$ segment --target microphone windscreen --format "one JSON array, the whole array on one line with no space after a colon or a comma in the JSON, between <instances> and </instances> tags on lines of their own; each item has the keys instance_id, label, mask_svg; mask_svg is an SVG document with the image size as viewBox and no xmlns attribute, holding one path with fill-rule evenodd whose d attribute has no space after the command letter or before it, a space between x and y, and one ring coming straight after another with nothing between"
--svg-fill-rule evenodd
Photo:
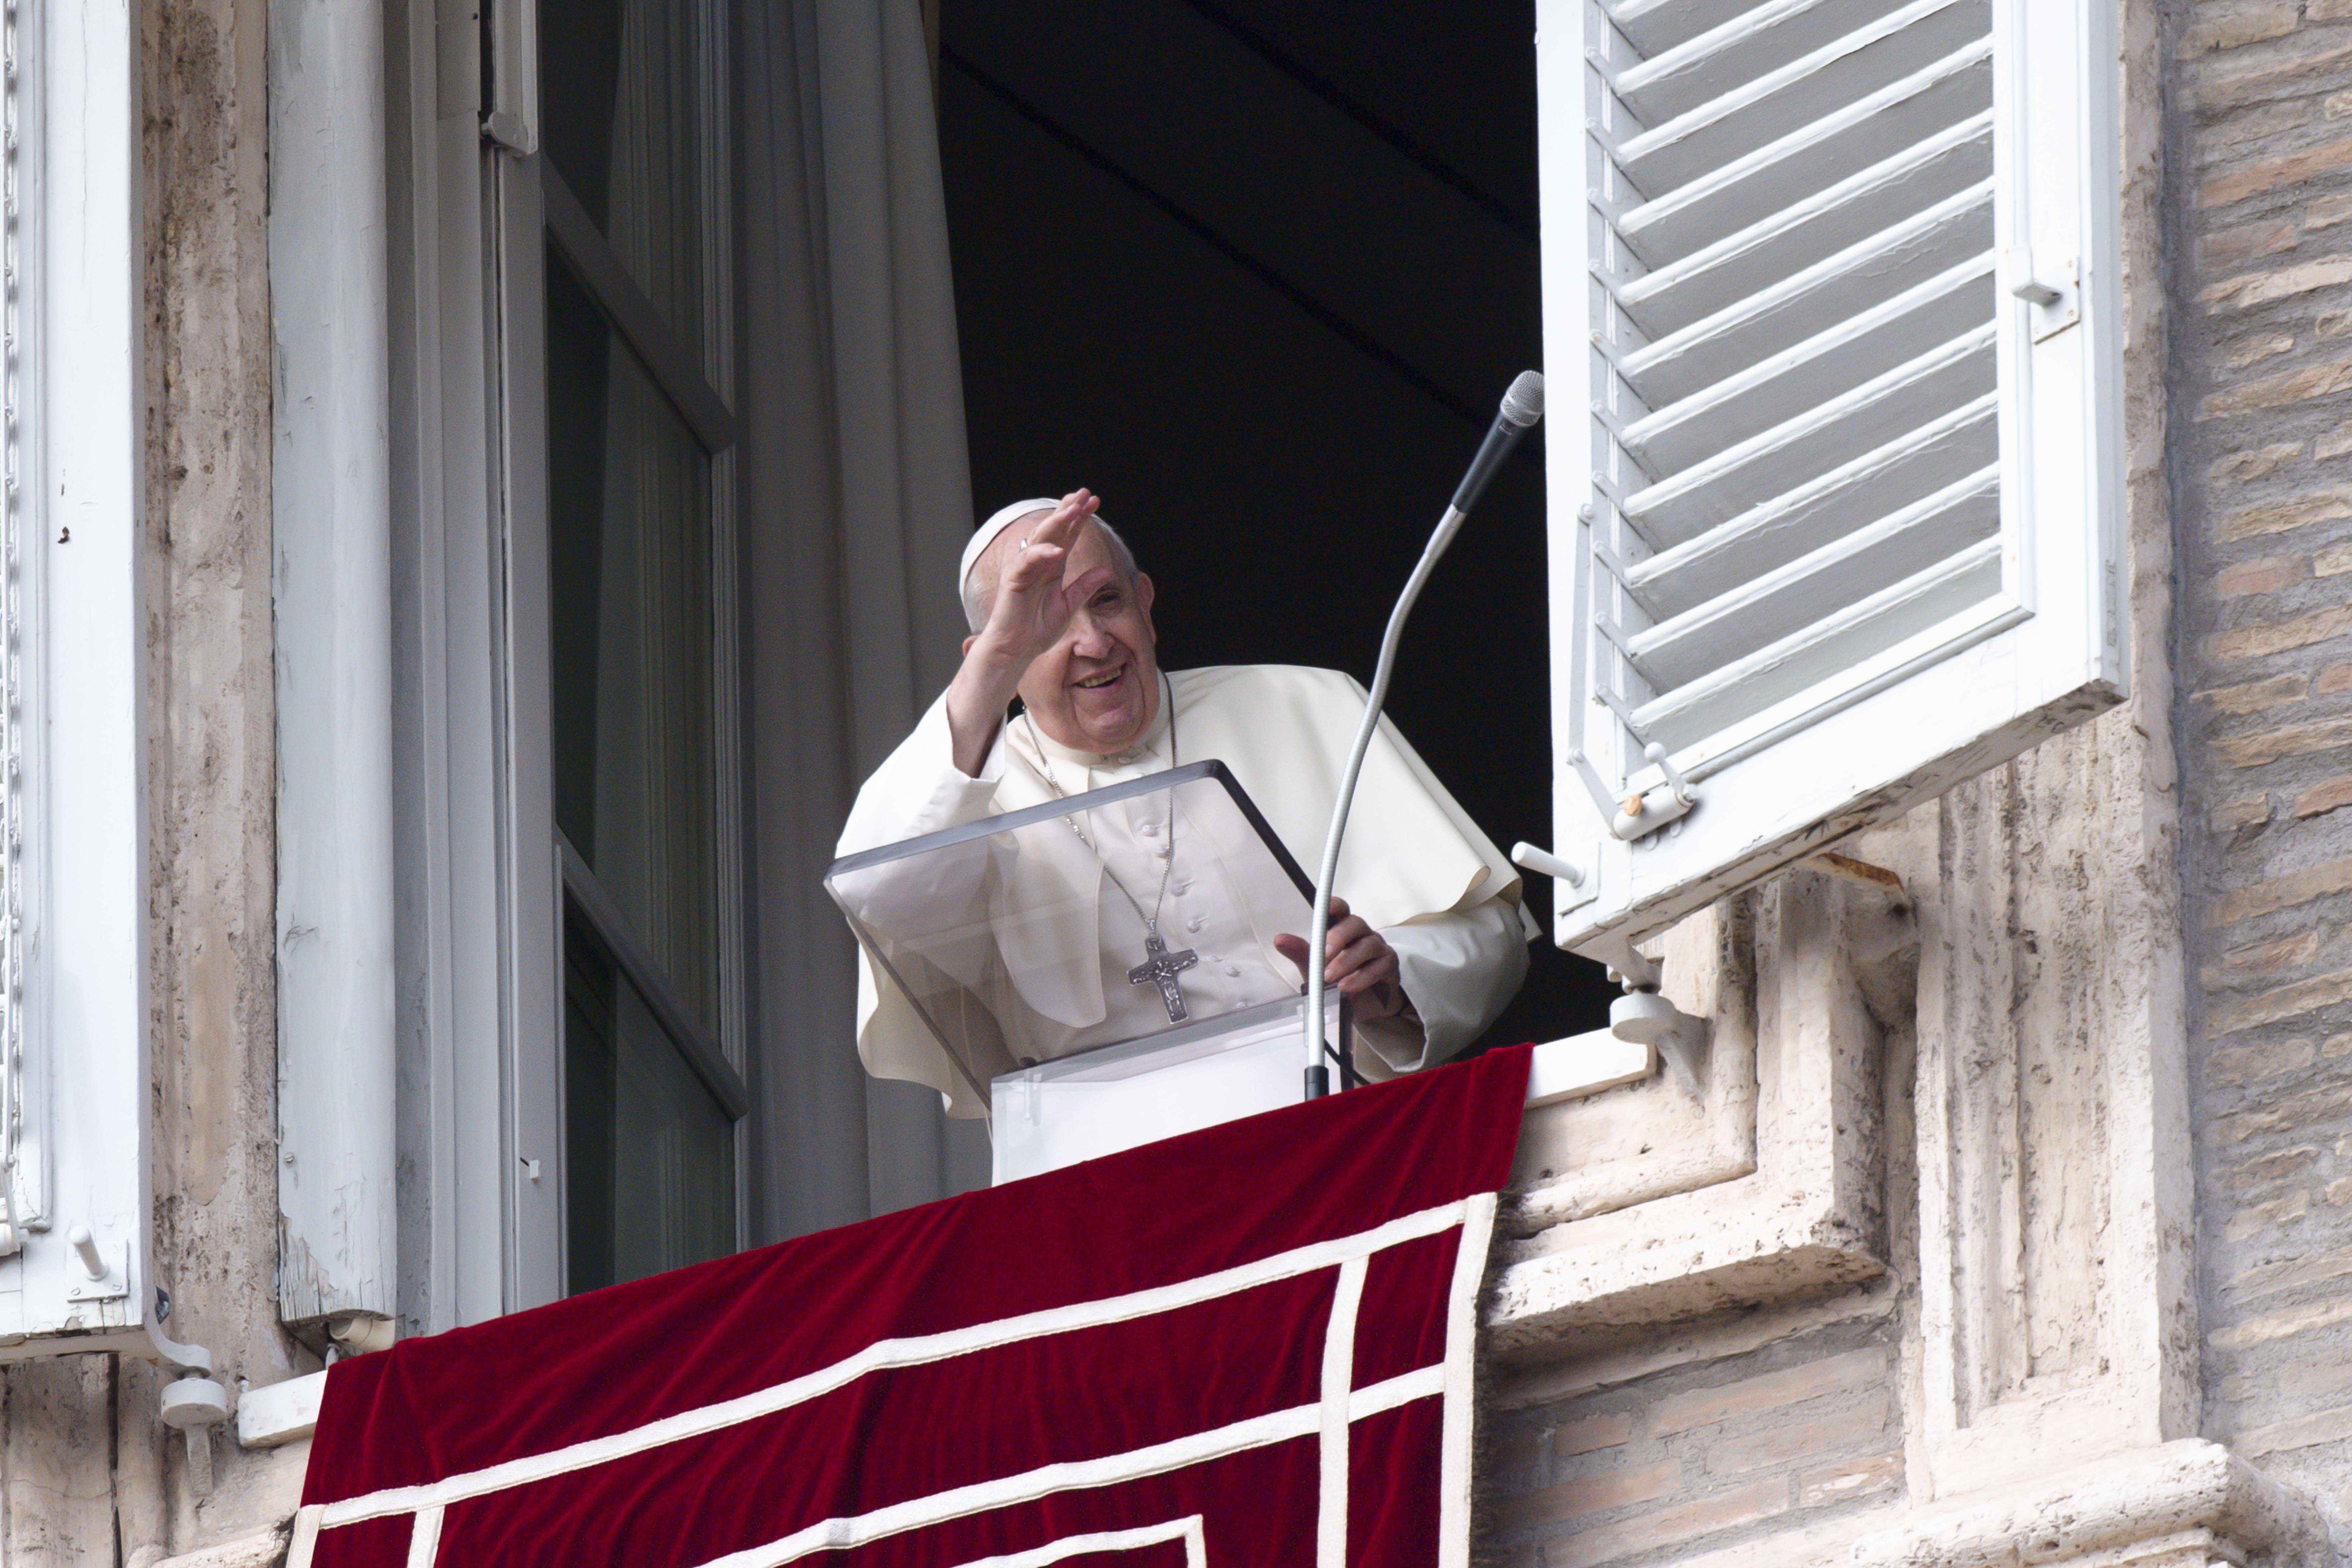
<instances>
[{"instance_id":1,"label":"microphone windscreen","mask_svg":"<svg viewBox=\"0 0 2352 1568\"><path fill-rule=\"evenodd\" d=\"M1502 399L1500 409L1501 416L1514 426L1523 428L1531 426L1541 418L1544 404L1544 380L1540 374L1531 370L1523 372L1514 380Z\"/></svg>"}]
</instances>

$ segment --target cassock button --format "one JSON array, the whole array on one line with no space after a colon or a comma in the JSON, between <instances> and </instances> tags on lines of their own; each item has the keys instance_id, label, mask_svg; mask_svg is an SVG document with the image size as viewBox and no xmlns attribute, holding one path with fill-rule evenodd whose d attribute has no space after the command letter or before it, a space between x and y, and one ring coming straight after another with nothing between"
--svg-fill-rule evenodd
<instances>
[{"instance_id":1,"label":"cassock button","mask_svg":"<svg viewBox=\"0 0 2352 1568\"><path fill-rule=\"evenodd\" d=\"M1237 965L1228 963L1225 967L1225 973L1232 977L1238 977L1242 972Z\"/></svg>"},{"instance_id":2,"label":"cassock button","mask_svg":"<svg viewBox=\"0 0 2352 1568\"><path fill-rule=\"evenodd\" d=\"M1141 825L1139 830L1144 837L1157 837L1159 831L1157 825L1148 822Z\"/></svg>"},{"instance_id":3,"label":"cassock button","mask_svg":"<svg viewBox=\"0 0 2352 1568\"><path fill-rule=\"evenodd\" d=\"M1205 916L1196 915L1188 919L1185 924L1188 931L1196 932L1202 930L1205 924Z\"/></svg>"}]
</instances>

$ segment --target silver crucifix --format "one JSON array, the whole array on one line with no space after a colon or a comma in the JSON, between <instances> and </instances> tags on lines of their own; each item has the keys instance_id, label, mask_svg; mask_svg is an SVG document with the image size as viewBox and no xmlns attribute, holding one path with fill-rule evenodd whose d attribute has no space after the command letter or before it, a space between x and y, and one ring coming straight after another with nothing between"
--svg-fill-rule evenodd
<instances>
[{"instance_id":1,"label":"silver crucifix","mask_svg":"<svg viewBox=\"0 0 2352 1568\"><path fill-rule=\"evenodd\" d=\"M1190 949L1171 954L1165 942L1156 931L1150 931L1145 939L1148 956L1145 962L1130 970L1128 976L1130 985L1157 984L1171 1023L1184 1021L1188 1015L1187 1005L1176 975L1198 963L1197 953Z\"/></svg>"}]
</instances>

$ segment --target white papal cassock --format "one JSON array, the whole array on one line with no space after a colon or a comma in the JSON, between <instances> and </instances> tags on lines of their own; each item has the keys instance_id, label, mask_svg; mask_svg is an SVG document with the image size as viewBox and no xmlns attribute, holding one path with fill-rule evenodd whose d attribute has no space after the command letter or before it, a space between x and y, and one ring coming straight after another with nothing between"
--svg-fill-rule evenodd
<instances>
[{"instance_id":1,"label":"white papal cassock","mask_svg":"<svg viewBox=\"0 0 2352 1568\"><path fill-rule=\"evenodd\" d=\"M1155 726L1133 750L1110 758L1065 748L1017 719L1003 726L976 779L957 769L943 695L861 789L837 848L845 856L1055 799L1047 771L1069 795L1197 761L1223 761L1297 861L1312 873L1366 697L1342 672L1292 666L1236 666L1170 672ZM1360 1064L1370 1077L1409 1071L1443 1060L1479 1034L1516 992L1527 970L1526 943L1540 932L1521 909L1519 876L1384 717L1365 762L1339 867L1336 889L1397 952L1408 1012L1360 1026ZM994 1005L1004 1044L973 1065L980 1078L1168 1026L1156 991L1116 983L1140 957L1140 925L1115 889L1097 895L1102 954L1047 997L1031 994ZM1181 820L1160 925L1171 943L1200 953L1181 982L1197 1018L1297 992L1304 977L1213 891L1201 845L1188 850ZM937 1038L866 953L861 964L858 1049L869 1073L939 1088L955 1116L981 1116L988 1107L949 1060ZM1095 815L1086 832L1114 874L1148 901L1159 883L1166 796L1149 794ZM1170 755L1171 701L1178 756Z\"/></svg>"}]
</instances>

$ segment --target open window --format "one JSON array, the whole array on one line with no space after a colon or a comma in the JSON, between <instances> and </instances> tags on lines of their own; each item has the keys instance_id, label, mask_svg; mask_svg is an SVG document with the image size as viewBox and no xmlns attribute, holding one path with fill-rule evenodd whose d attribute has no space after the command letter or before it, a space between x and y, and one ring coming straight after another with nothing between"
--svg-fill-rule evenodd
<instances>
[{"instance_id":1,"label":"open window","mask_svg":"<svg viewBox=\"0 0 2352 1568\"><path fill-rule=\"evenodd\" d=\"M525 1180L561 1190L561 1292L576 1292L728 1253L743 1244L741 1125L746 1114L737 772L733 365L724 9L707 0L600 0L538 10L527 30L535 40L536 118L515 121L536 154L498 160L505 229L503 391L510 421L509 606L515 631L517 839L556 867L516 919L559 963L530 975L518 1068L518 1097L562 1107L560 1122L517 1140L551 1152ZM529 1294L559 1293L542 1275Z\"/></svg>"},{"instance_id":2,"label":"open window","mask_svg":"<svg viewBox=\"0 0 2352 1568\"><path fill-rule=\"evenodd\" d=\"M400 1317L405 1331L434 1331L939 1194L945 1122L935 1094L888 1104L845 1053L856 1000L846 938L814 876L846 808L862 739L911 722L961 626L946 577L970 516L953 356L941 247L908 241L927 234L928 75L911 11L698 0L499 0L462 11L404 0L386 6L394 789ZM914 521L898 532L881 525L881 496Z\"/></svg>"},{"instance_id":3,"label":"open window","mask_svg":"<svg viewBox=\"0 0 2352 1568\"><path fill-rule=\"evenodd\" d=\"M1543 0L1539 11L1545 331L1555 411L1549 479L1558 853L1581 874L1556 884L1559 942L1604 959L1721 894L2099 712L2123 694L2119 222L2109 6L2071 0Z\"/></svg>"}]
</instances>

